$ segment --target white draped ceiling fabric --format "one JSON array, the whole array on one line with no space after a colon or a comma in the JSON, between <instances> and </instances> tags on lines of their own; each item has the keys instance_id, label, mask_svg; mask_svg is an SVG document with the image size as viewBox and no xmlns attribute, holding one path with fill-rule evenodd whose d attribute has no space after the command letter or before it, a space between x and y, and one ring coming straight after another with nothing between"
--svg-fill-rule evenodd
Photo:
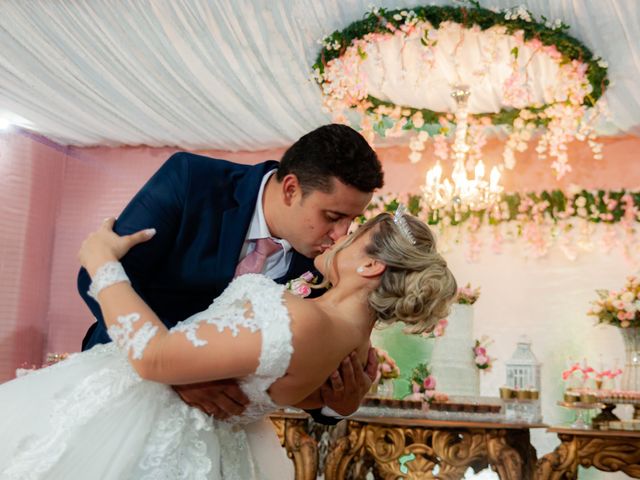
<instances>
[{"instance_id":1,"label":"white draped ceiling fabric","mask_svg":"<svg viewBox=\"0 0 640 480\"><path fill-rule=\"evenodd\" d=\"M28 0L3 0L0 5L0 116L66 145L129 145L174 146L191 149L257 150L287 145L311 129L331 120L321 109L321 92L309 75L320 47L318 39L361 18L372 0L116 0ZM561 19L572 27L569 33L607 61L612 84L605 96L613 116L606 133L640 133L640 3L632 0L585 1L573 0L526 0L526 6L538 18ZM412 7L416 0L373 2L387 8ZM506 8L514 5L512 0L489 0L480 2L486 8ZM443 6L452 2L427 2Z\"/></svg>"}]
</instances>

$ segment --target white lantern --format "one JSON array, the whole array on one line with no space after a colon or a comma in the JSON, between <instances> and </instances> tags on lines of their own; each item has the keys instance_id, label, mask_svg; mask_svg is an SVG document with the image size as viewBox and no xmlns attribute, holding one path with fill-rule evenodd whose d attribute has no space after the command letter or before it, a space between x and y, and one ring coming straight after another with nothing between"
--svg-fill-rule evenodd
<instances>
[{"instance_id":1,"label":"white lantern","mask_svg":"<svg viewBox=\"0 0 640 480\"><path fill-rule=\"evenodd\" d=\"M507 386L513 389L521 390L530 389L540 390L540 371L541 365L537 360L531 349L531 341L523 335L517 343L517 347L510 360L506 362L507 380Z\"/></svg>"}]
</instances>

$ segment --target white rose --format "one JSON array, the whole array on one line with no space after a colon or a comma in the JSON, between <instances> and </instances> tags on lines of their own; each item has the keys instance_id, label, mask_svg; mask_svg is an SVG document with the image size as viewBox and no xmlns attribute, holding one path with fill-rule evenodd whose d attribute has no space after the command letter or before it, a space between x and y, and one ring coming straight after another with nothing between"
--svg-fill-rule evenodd
<instances>
[{"instance_id":1,"label":"white rose","mask_svg":"<svg viewBox=\"0 0 640 480\"><path fill-rule=\"evenodd\" d=\"M620 298L625 304L633 302L635 299L635 295L631 292L627 291L623 293Z\"/></svg>"},{"instance_id":2,"label":"white rose","mask_svg":"<svg viewBox=\"0 0 640 480\"><path fill-rule=\"evenodd\" d=\"M418 163L422 158L422 154L421 152L413 151L409 156L411 163Z\"/></svg>"}]
</instances>

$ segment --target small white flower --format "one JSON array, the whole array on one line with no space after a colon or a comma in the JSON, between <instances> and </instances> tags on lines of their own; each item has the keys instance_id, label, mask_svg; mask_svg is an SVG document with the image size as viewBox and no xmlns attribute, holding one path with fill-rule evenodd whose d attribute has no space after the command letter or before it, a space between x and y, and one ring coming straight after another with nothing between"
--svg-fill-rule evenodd
<instances>
[{"instance_id":1,"label":"small white flower","mask_svg":"<svg viewBox=\"0 0 640 480\"><path fill-rule=\"evenodd\" d=\"M409 156L411 163L418 163L422 158L422 154L421 152L413 151Z\"/></svg>"},{"instance_id":2,"label":"small white flower","mask_svg":"<svg viewBox=\"0 0 640 480\"><path fill-rule=\"evenodd\" d=\"M599 60L597 63L598 66L602 68L608 68L608 64L607 62L603 60Z\"/></svg>"},{"instance_id":3,"label":"small white flower","mask_svg":"<svg viewBox=\"0 0 640 480\"><path fill-rule=\"evenodd\" d=\"M626 291L621 296L621 300L627 304L635 300L635 296L632 292ZM625 310L629 311L626 305L625 306Z\"/></svg>"},{"instance_id":4,"label":"small white flower","mask_svg":"<svg viewBox=\"0 0 640 480\"><path fill-rule=\"evenodd\" d=\"M396 14L392 17L397 21L398 21L402 20L402 16L400 14Z\"/></svg>"}]
</instances>

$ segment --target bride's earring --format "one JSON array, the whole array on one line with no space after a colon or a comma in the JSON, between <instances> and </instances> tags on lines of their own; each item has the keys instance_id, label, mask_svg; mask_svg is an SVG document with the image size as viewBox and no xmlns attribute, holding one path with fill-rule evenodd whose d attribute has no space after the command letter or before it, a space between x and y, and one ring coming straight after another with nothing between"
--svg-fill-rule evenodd
<instances>
[{"instance_id":1,"label":"bride's earring","mask_svg":"<svg viewBox=\"0 0 640 480\"><path fill-rule=\"evenodd\" d=\"M356 270L357 273L364 273L365 269L365 267L363 266L359 266Z\"/></svg>"}]
</instances>

